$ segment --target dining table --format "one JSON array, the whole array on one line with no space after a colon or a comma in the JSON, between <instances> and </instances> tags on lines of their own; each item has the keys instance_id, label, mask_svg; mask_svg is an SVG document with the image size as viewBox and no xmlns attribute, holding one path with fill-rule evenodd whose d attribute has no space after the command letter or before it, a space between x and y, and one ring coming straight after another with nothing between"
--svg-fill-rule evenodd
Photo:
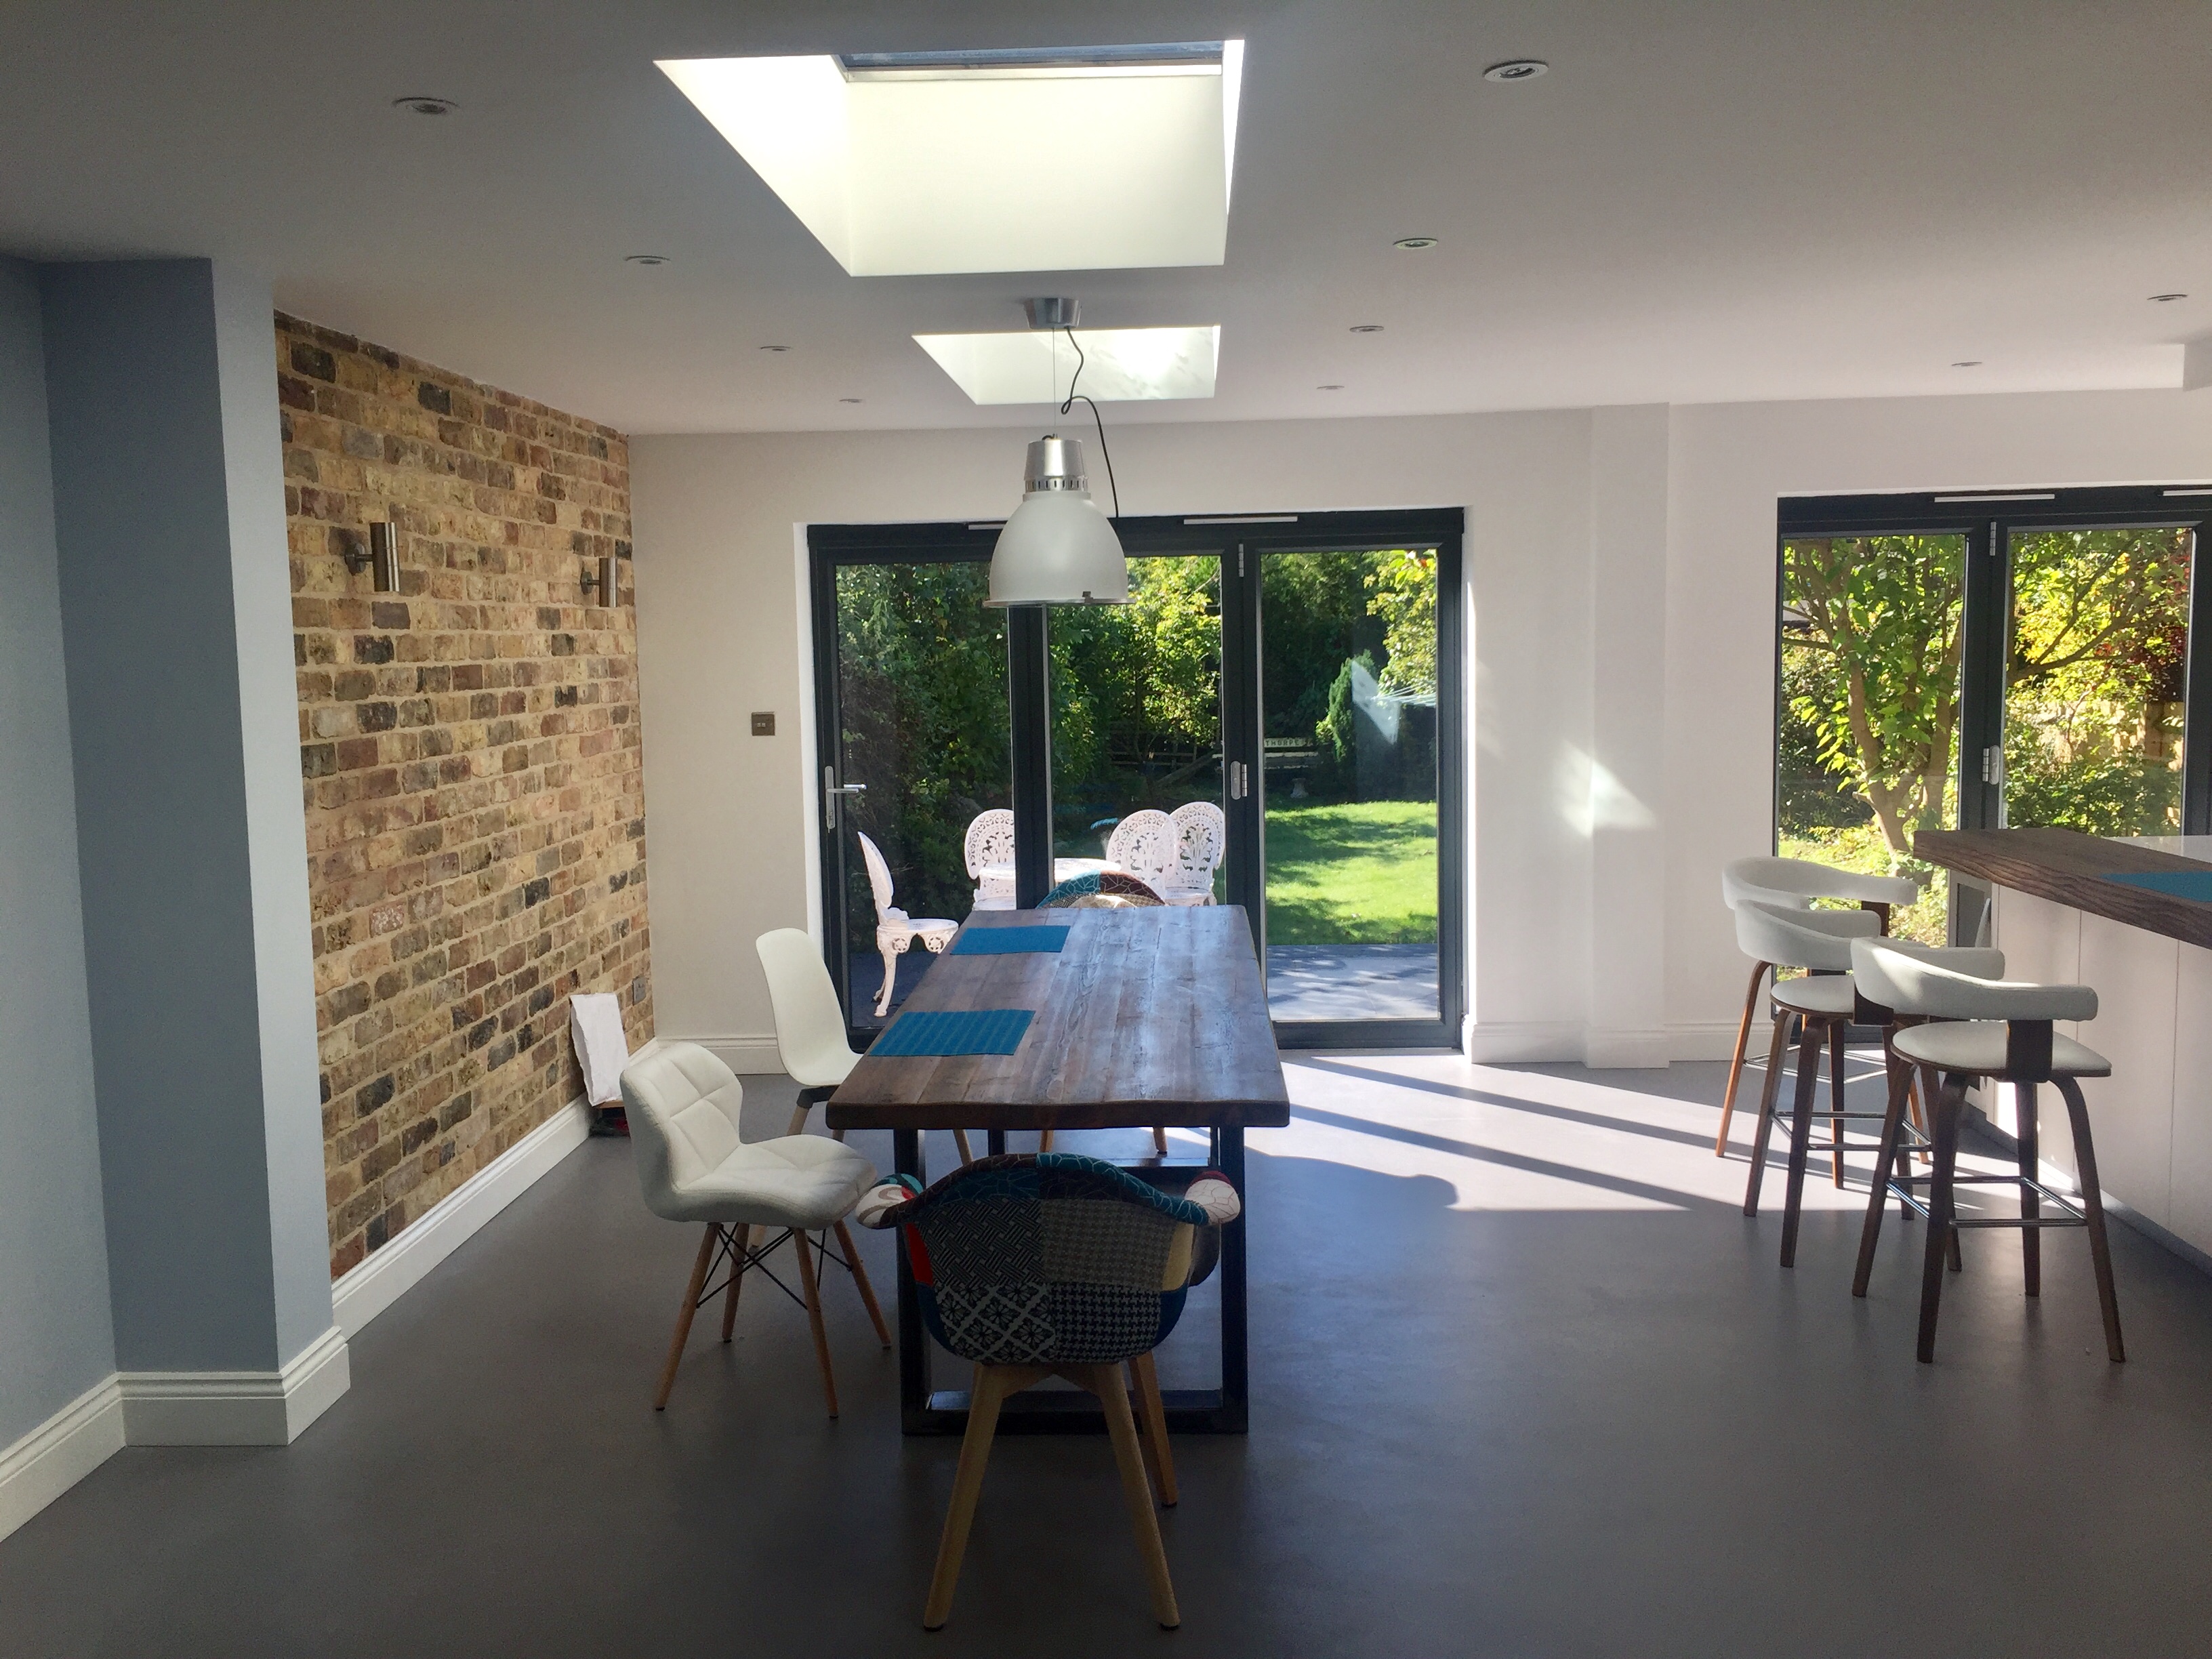
<instances>
[{"instance_id":1,"label":"dining table","mask_svg":"<svg viewBox=\"0 0 2212 1659\"><path fill-rule=\"evenodd\" d=\"M1008 1133L1166 1127L1204 1131L1208 1157L1115 1160L1139 1179L1178 1192L1206 1167L1220 1171L1237 1189L1245 1211L1223 1228L1219 1263L1219 1386L1163 1391L1170 1430L1180 1432L1245 1433L1249 1406L1244 1131L1288 1125L1290 1107L1249 918L1239 906L976 911L961 930L1064 927L1059 950L963 951L957 935L826 1104L832 1130L890 1129L896 1172L927 1183L926 1131L982 1128L993 1153L1004 1152ZM968 1391L933 1387L931 1345L902 1243L897 1272L902 1420L910 1435L964 1432ZM879 1054L908 1018L1009 1010L1031 1014L1011 1054ZM1075 1390L1035 1389L1013 1397L1002 1407L1000 1432L1105 1431L1097 1401Z\"/></svg>"}]
</instances>

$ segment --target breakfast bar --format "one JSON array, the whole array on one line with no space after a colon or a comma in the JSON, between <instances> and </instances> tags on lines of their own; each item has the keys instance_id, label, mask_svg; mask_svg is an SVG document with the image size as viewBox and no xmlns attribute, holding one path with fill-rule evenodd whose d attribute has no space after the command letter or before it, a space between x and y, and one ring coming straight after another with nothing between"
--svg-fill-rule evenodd
<instances>
[{"instance_id":1,"label":"breakfast bar","mask_svg":"<svg viewBox=\"0 0 2212 1659\"><path fill-rule=\"evenodd\" d=\"M2097 1020L2065 1030L2112 1060L2112 1076L2085 1085L2107 1204L2202 1265L2212 1257L2212 837L2101 838L2054 828L1921 832L1914 842L1919 857L1992 888L1990 942L2005 952L2008 979L2092 984L2100 994ZM2043 1157L2071 1175L2069 1139L2063 1132L2042 1136ZM2012 1101L1980 1103L1998 1128L2014 1133Z\"/></svg>"}]
</instances>

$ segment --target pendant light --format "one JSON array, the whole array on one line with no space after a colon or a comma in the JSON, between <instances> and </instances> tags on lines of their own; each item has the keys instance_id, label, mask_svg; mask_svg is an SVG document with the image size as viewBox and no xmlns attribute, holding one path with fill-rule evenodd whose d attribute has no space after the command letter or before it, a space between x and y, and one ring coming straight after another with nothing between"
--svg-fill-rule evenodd
<instances>
[{"instance_id":1,"label":"pendant light","mask_svg":"<svg viewBox=\"0 0 2212 1659\"><path fill-rule=\"evenodd\" d=\"M1129 600L1127 559L1111 521L1091 498L1080 441L1048 434L1027 446L1024 500L1006 520L995 544L990 570L988 606L1124 605ZM1026 301L1032 326L1064 332L1078 354L1078 366L1060 412L1067 414L1079 394L1074 390L1084 365L1081 346L1075 341L1076 302L1072 299L1041 299ZM1085 396L1098 427L1103 455L1105 436L1096 404Z\"/></svg>"}]
</instances>

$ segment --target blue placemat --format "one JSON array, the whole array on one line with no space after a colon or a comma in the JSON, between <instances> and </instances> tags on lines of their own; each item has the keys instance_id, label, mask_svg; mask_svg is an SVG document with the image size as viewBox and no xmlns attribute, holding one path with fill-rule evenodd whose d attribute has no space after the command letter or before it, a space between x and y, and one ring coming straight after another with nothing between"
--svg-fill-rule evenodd
<instances>
[{"instance_id":1,"label":"blue placemat","mask_svg":"<svg viewBox=\"0 0 2212 1659\"><path fill-rule=\"evenodd\" d=\"M1034 1011L1024 1009L994 1009L957 1012L921 1012L902 1013L871 1047L871 1054L893 1057L983 1054L1010 1054L1015 1052L1034 1016Z\"/></svg>"},{"instance_id":2,"label":"blue placemat","mask_svg":"<svg viewBox=\"0 0 2212 1659\"><path fill-rule=\"evenodd\" d=\"M1060 953L1071 927L1048 924L978 928L971 927L963 931L951 948L950 954Z\"/></svg>"},{"instance_id":3,"label":"blue placemat","mask_svg":"<svg viewBox=\"0 0 2212 1659\"><path fill-rule=\"evenodd\" d=\"M2168 871L2107 874L2105 879L2153 891L2169 896L2203 902L2212 902L2212 866L2201 871Z\"/></svg>"}]
</instances>

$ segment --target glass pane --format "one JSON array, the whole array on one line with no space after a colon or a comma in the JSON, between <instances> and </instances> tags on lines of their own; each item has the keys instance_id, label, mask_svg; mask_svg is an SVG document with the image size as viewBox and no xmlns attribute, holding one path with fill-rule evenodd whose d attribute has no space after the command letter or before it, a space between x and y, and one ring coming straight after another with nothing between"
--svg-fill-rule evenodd
<instances>
[{"instance_id":1,"label":"glass pane","mask_svg":"<svg viewBox=\"0 0 2212 1659\"><path fill-rule=\"evenodd\" d=\"M842 783L864 787L865 793L842 797L850 1017L856 1026L879 1024L889 1014L876 1014L887 966L894 975L892 1008L913 988L933 959L921 940L906 931L965 918L976 899L963 851L969 829L980 813L1011 808L1005 612L987 609L988 564L963 562L840 566L836 580ZM878 902L860 838L863 835L879 851L891 891L886 902L909 919L879 930Z\"/></svg>"},{"instance_id":2,"label":"glass pane","mask_svg":"<svg viewBox=\"0 0 2212 1659\"><path fill-rule=\"evenodd\" d=\"M1277 1020L1438 1019L1436 557L1432 550L1266 555L1261 570L1267 967L1271 1012Z\"/></svg>"},{"instance_id":3,"label":"glass pane","mask_svg":"<svg viewBox=\"0 0 2212 1659\"><path fill-rule=\"evenodd\" d=\"M1226 890L1221 864L1225 842L1219 738L1220 615L1218 560L1210 556L1131 557L1131 603L1126 607L1055 608L1049 619L1055 880L1112 867L1134 873L1173 903L1218 902Z\"/></svg>"},{"instance_id":4,"label":"glass pane","mask_svg":"<svg viewBox=\"0 0 2212 1659\"><path fill-rule=\"evenodd\" d=\"M1895 933L1935 945L1946 943L1948 884L1911 854L1911 836L1917 829L1956 826L1965 541L1960 535L1798 538L1784 544L1780 626L1782 685L1778 753L1778 852L1867 872L1910 876L1922 884L1923 897L1891 920Z\"/></svg>"},{"instance_id":5,"label":"glass pane","mask_svg":"<svg viewBox=\"0 0 2212 1659\"><path fill-rule=\"evenodd\" d=\"M2004 819L2010 825L2062 826L2103 836L2179 834L2191 538L2185 529L2165 529L2019 531L2009 541L2013 599L2004 726Z\"/></svg>"}]
</instances>

